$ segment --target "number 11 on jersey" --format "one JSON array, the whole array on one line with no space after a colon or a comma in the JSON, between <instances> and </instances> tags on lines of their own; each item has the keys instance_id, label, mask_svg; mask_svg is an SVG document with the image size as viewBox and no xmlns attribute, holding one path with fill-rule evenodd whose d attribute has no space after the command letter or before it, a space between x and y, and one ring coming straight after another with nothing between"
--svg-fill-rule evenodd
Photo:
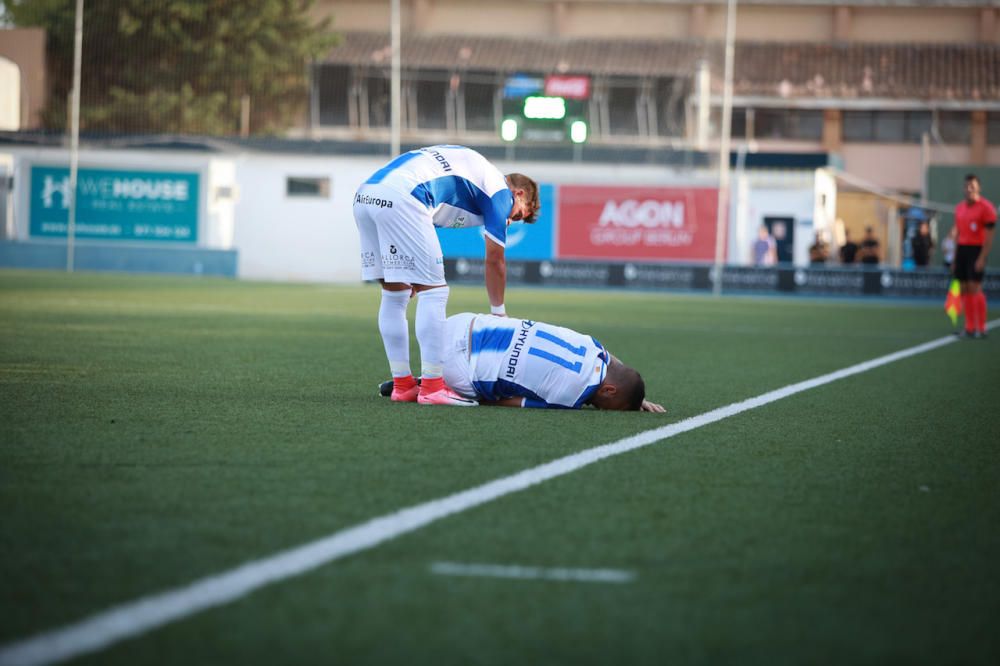
<instances>
[{"instance_id":1,"label":"number 11 on jersey","mask_svg":"<svg viewBox=\"0 0 1000 666\"><path fill-rule=\"evenodd\" d=\"M574 372L579 373L582 368L582 361L573 361L551 352L532 346L527 353L558 365ZM535 334L536 339L546 340L575 356L584 357L586 353L586 346L574 346L565 340L543 330L537 330Z\"/></svg>"}]
</instances>

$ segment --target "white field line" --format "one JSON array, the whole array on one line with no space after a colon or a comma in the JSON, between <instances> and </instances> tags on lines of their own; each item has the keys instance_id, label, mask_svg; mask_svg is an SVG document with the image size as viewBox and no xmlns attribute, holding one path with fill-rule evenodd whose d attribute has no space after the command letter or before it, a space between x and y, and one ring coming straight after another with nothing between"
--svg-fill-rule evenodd
<instances>
[{"instance_id":1,"label":"white field line","mask_svg":"<svg viewBox=\"0 0 1000 666\"><path fill-rule=\"evenodd\" d=\"M486 564L468 564L449 562L434 562L430 568L431 572L438 575L503 578L514 579L571 582L626 583L634 581L636 577L633 571L610 569L548 568L533 566Z\"/></svg>"},{"instance_id":2,"label":"white field line","mask_svg":"<svg viewBox=\"0 0 1000 666\"><path fill-rule=\"evenodd\" d=\"M76 622L0 647L0 666L21 666L50 664L94 652L207 609L235 601L264 586L308 572L330 562L374 547L442 519L572 472L607 458L625 453L771 403L792 395L954 343L955 336L947 336L716 409L694 417L570 455L448 496L409 507L345 529L315 541L195 581L187 585L112 607ZM1000 324L996 319L989 327Z\"/></svg>"}]
</instances>

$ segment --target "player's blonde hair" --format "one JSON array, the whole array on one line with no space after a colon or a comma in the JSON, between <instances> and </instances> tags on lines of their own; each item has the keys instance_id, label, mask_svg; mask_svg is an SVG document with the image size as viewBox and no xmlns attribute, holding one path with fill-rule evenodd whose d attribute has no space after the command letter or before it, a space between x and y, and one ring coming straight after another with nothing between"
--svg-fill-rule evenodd
<instances>
[{"instance_id":1,"label":"player's blonde hair","mask_svg":"<svg viewBox=\"0 0 1000 666\"><path fill-rule=\"evenodd\" d=\"M532 212L520 221L527 223L534 223L537 219L537 214L540 209L539 194L539 189L537 183L532 179L521 173L509 173L506 177L509 184L514 187L525 191L527 200Z\"/></svg>"}]
</instances>

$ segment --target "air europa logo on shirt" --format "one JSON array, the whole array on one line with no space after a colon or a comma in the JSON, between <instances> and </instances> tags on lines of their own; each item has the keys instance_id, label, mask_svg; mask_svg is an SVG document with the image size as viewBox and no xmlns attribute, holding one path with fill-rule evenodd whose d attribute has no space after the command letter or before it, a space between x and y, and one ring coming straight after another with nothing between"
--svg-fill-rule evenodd
<instances>
[{"instance_id":1,"label":"air europa logo on shirt","mask_svg":"<svg viewBox=\"0 0 1000 666\"><path fill-rule=\"evenodd\" d=\"M391 200L374 197L368 195L356 194L355 198L355 202L361 204L375 206L382 208L393 208L393 203Z\"/></svg>"}]
</instances>

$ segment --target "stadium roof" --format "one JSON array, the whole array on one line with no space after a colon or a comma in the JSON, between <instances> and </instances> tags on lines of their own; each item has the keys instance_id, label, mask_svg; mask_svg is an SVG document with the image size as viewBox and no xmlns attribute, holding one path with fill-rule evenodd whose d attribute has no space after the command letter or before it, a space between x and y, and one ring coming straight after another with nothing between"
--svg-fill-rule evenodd
<instances>
[{"instance_id":1,"label":"stadium roof","mask_svg":"<svg viewBox=\"0 0 1000 666\"><path fill-rule=\"evenodd\" d=\"M993 45L888 44L779 42L736 42L734 92L738 96L796 99L901 99L956 102L994 102L1000 99L1000 47ZM713 64L713 89L721 88L722 43L697 41L570 39L533 40L495 37L443 35L422 36L404 35L401 48L404 67L411 69L517 71L630 76L692 76L703 59ZM323 60L327 63L387 67L391 59L388 33L344 32L341 43Z\"/></svg>"}]
</instances>

